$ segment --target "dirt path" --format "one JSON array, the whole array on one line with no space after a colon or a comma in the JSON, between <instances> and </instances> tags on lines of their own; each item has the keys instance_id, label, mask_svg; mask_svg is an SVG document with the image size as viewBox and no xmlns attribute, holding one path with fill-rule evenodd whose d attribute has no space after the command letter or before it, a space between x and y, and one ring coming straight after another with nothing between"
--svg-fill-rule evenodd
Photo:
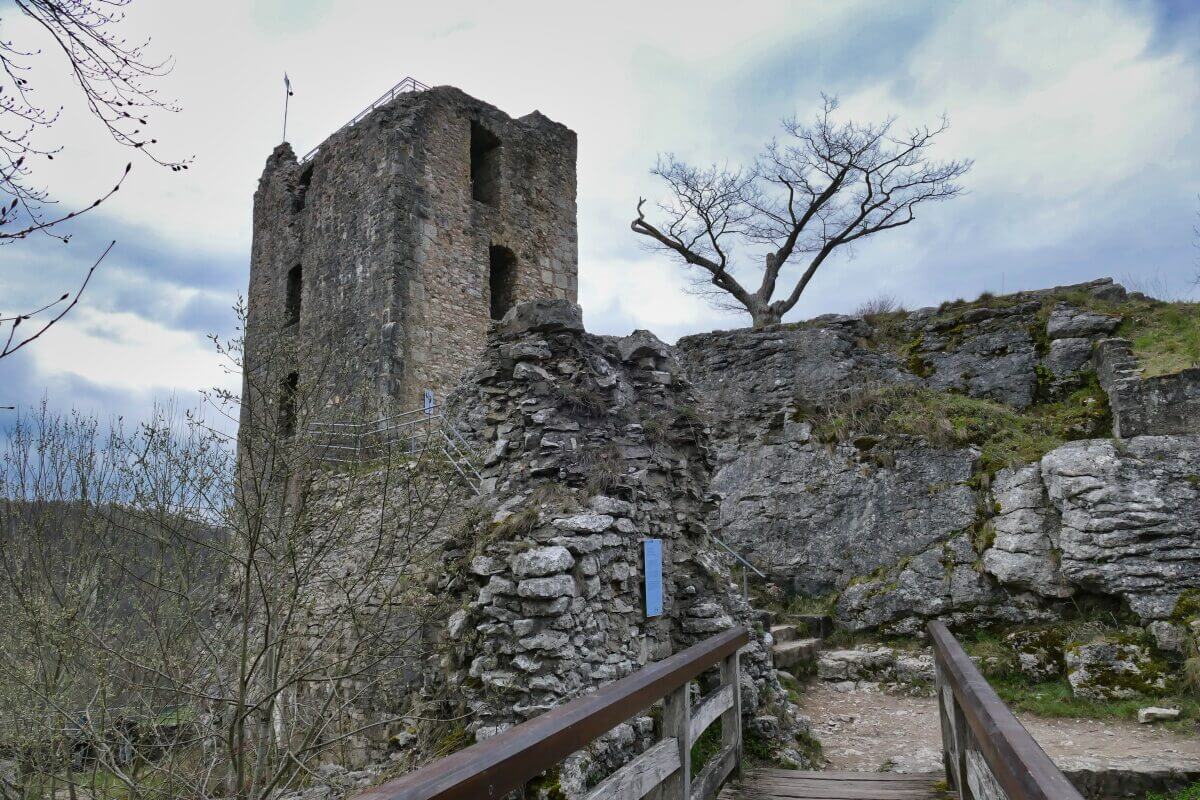
<instances>
[{"instance_id":1,"label":"dirt path","mask_svg":"<svg viewBox=\"0 0 1200 800\"><path fill-rule=\"evenodd\" d=\"M806 687L801 708L812 719L813 733L822 743L829 770L918 772L942 769L940 727L935 698L899 696L875 691L838 692L830 683L816 682ZM1142 725L1128 721L1065 719L1048 719L1021 714L1020 720L1055 762L1063 769L1165 769L1200 770L1200 735L1176 734L1154 725Z\"/></svg>"}]
</instances>

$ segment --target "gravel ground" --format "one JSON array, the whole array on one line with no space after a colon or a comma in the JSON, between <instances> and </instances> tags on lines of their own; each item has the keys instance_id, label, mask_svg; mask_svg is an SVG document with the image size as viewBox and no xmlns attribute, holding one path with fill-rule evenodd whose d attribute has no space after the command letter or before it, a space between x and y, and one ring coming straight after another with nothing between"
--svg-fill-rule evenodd
<instances>
[{"instance_id":1,"label":"gravel ground","mask_svg":"<svg viewBox=\"0 0 1200 800\"><path fill-rule=\"evenodd\" d=\"M935 698L895 695L873 690L838 691L830 683L814 682L806 688L800 708L811 718L814 735L822 742L828 770L921 772L942 769L939 719ZM1178 734L1154 725L1141 725L1131 721L1048 718L1020 715L1020 720L1054 761L1063 769L1107 769L1200 771L1200 734Z\"/></svg>"}]
</instances>

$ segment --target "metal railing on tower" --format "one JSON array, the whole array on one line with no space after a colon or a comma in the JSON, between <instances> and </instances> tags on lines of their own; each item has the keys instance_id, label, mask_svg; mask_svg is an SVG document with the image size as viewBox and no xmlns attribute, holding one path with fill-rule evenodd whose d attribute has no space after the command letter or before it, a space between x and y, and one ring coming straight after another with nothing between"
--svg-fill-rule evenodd
<instances>
[{"instance_id":1,"label":"metal railing on tower","mask_svg":"<svg viewBox=\"0 0 1200 800\"><path fill-rule=\"evenodd\" d=\"M431 88L410 76L407 76L361 111L354 117L331 134L327 139L355 125L376 109L393 101L398 95L426 90ZM300 159L301 164L313 159L320 149L321 145L317 145Z\"/></svg>"}]
</instances>

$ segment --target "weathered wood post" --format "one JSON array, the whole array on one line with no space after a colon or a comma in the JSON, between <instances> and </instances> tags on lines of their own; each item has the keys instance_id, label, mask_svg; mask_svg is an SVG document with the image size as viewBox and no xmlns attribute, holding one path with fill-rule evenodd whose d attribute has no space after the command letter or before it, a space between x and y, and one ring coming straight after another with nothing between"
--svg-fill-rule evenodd
<instances>
[{"instance_id":1,"label":"weathered wood post","mask_svg":"<svg viewBox=\"0 0 1200 800\"><path fill-rule=\"evenodd\" d=\"M965 757L967 742L967 724L950 685L946 681L941 662L935 658L935 686L942 731L943 749L943 758L947 779L953 785L960 798L969 798L966 779L966 764Z\"/></svg>"},{"instance_id":2,"label":"weathered wood post","mask_svg":"<svg viewBox=\"0 0 1200 800\"><path fill-rule=\"evenodd\" d=\"M691 709L689 692L690 680L664 697L663 737L674 737L677 743L680 766L678 770L663 782L663 800L690 800L691 792L690 743Z\"/></svg>"},{"instance_id":3,"label":"weathered wood post","mask_svg":"<svg viewBox=\"0 0 1200 800\"><path fill-rule=\"evenodd\" d=\"M733 777L739 780L743 777L742 762L743 757L741 705L740 693L739 652L735 651L723 660L721 667L721 685L732 687L732 705L721 715L722 747L733 746L734 768Z\"/></svg>"}]
</instances>

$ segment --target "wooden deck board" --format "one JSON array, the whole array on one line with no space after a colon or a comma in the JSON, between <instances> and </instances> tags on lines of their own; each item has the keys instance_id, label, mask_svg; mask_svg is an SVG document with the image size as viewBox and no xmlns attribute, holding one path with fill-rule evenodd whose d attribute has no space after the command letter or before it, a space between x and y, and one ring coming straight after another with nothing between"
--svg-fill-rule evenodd
<instances>
[{"instance_id":1,"label":"wooden deck board","mask_svg":"<svg viewBox=\"0 0 1200 800\"><path fill-rule=\"evenodd\" d=\"M799 771L772 769L749 770L741 783L731 783L719 794L719 800L935 800L947 796L938 788L944 776L940 773L905 774Z\"/></svg>"}]
</instances>

